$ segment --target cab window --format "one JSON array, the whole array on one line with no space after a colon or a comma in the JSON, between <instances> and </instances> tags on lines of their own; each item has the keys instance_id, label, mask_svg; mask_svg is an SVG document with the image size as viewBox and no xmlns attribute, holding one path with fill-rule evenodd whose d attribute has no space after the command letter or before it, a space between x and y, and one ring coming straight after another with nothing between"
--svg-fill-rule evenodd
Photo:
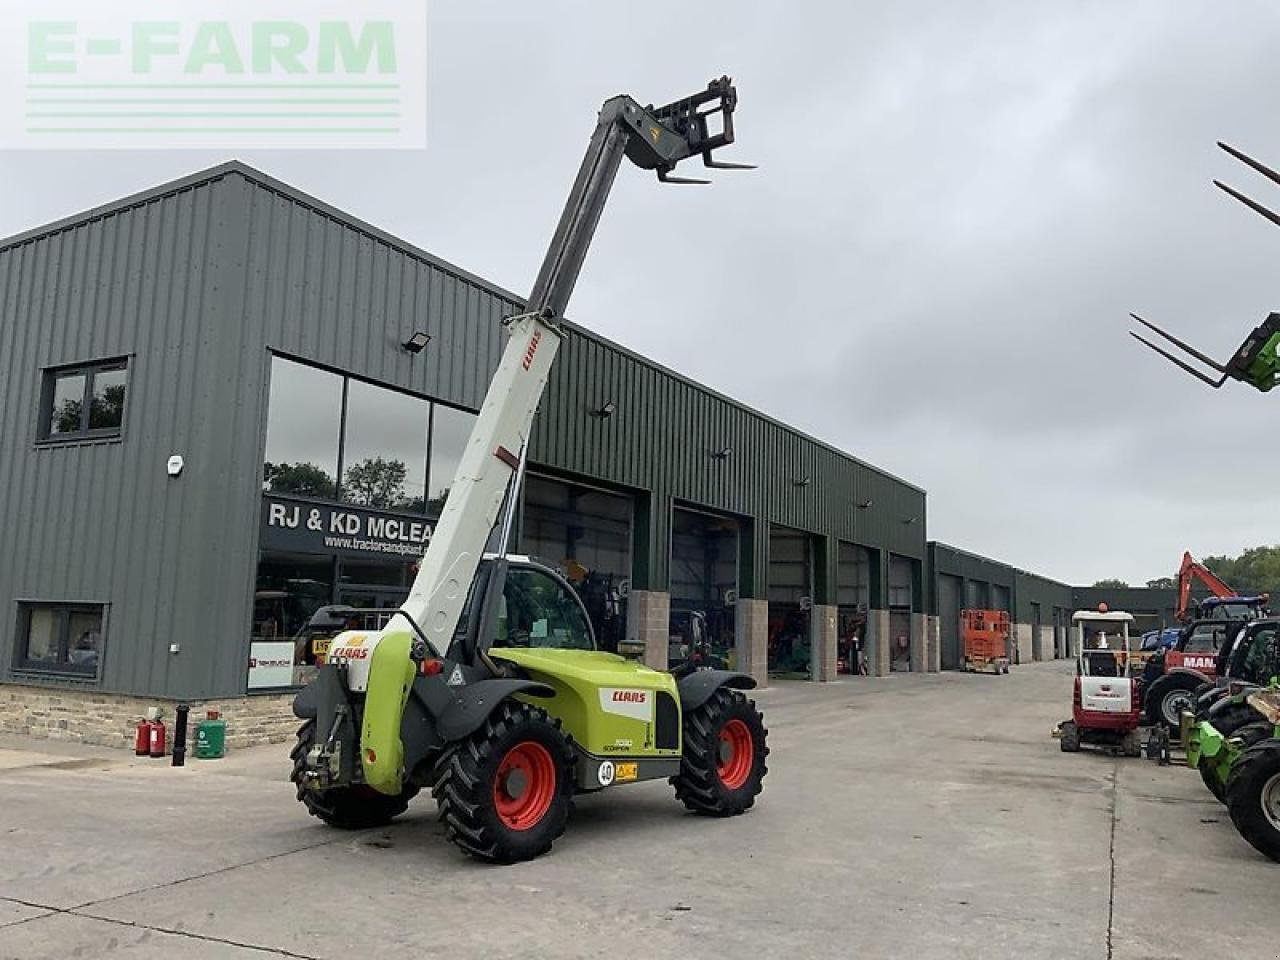
<instances>
[{"instance_id":1,"label":"cab window","mask_svg":"<svg viewBox=\"0 0 1280 960\"><path fill-rule=\"evenodd\" d=\"M533 569L513 567L508 571L504 588L495 647L552 648L589 650L594 648L591 631L579 604L566 587L544 572Z\"/></svg>"},{"instance_id":2,"label":"cab window","mask_svg":"<svg viewBox=\"0 0 1280 960\"><path fill-rule=\"evenodd\" d=\"M1220 648L1226 633L1226 625L1212 625L1204 624L1197 627L1189 637L1184 649L1183 653L1214 653Z\"/></svg>"}]
</instances>

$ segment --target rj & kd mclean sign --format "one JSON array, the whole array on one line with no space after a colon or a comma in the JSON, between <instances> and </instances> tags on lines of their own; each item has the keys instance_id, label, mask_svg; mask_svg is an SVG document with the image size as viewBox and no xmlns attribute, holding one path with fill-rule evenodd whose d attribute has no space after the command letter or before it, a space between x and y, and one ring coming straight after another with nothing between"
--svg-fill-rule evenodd
<instances>
[{"instance_id":1,"label":"rj & kd mclean sign","mask_svg":"<svg viewBox=\"0 0 1280 960\"><path fill-rule=\"evenodd\" d=\"M433 524L428 518L366 509L347 505L295 500L267 495L263 497L261 519L261 546L266 549L320 553L338 553L363 556L382 555L420 557L425 551L433 532Z\"/></svg>"}]
</instances>

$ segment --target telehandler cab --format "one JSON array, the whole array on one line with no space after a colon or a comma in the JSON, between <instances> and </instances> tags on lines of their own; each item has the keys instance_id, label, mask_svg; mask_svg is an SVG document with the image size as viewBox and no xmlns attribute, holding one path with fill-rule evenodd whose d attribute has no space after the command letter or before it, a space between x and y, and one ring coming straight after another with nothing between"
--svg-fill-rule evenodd
<instances>
[{"instance_id":1,"label":"telehandler cab","mask_svg":"<svg viewBox=\"0 0 1280 960\"><path fill-rule=\"evenodd\" d=\"M295 700L294 711L304 722L292 755L297 796L312 814L335 827L377 826L400 814L421 787L430 787L449 838L472 856L499 863L530 859L546 852L565 827L574 793L666 777L687 809L714 816L741 814L753 805L766 772L767 734L760 711L740 691L756 686L751 676L724 670L686 670L681 677L637 663L644 645L623 641L619 654L600 651L580 599L561 575L532 559L507 555L532 420L564 333L559 324L623 157L668 183L699 183L670 175L680 161L700 155L707 168L743 168L713 159L713 151L734 141L735 87L724 76L692 96L655 109L622 94L606 102L523 315L508 319L508 340L409 596L382 630L344 632L333 640L316 678ZM484 553L501 512L498 551Z\"/></svg>"}]
</instances>

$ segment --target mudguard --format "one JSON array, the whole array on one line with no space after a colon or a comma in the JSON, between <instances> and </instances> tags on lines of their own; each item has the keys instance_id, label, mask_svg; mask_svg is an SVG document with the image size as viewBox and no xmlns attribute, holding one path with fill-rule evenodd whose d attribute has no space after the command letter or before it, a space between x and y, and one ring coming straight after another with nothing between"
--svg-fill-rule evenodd
<instances>
[{"instance_id":1,"label":"mudguard","mask_svg":"<svg viewBox=\"0 0 1280 960\"><path fill-rule=\"evenodd\" d=\"M318 714L318 694L316 688L319 682L319 677L302 689L294 698L292 709L296 717L300 719L315 719Z\"/></svg>"},{"instance_id":2,"label":"mudguard","mask_svg":"<svg viewBox=\"0 0 1280 960\"><path fill-rule=\"evenodd\" d=\"M454 701L443 710L437 722L437 728L442 739L446 742L452 742L467 736L477 730L494 711L506 700L517 694L548 699L556 694L549 685L529 680L515 679L489 679L454 688Z\"/></svg>"},{"instance_id":3,"label":"mudguard","mask_svg":"<svg viewBox=\"0 0 1280 960\"><path fill-rule=\"evenodd\" d=\"M747 674L725 670L698 670L678 680L678 690L682 712L687 712L696 709L705 703L718 690L723 687L735 689L754 689L757 685L757 681Z\"/></svg>"},{"instance_id":4,"label":"mudguard","mask_svg":"<svg viewBox=\"0 0 1280 960\"><path fill-rule=\"evenodd\" d=\"M401 725L409 692L416 674L416 666L410 655L412 637L408 632L385 634L374 650L370 663L360 742L360 755L365 782L379 792L395 796L403 790L404 747L401 737Z\"/></svg>"}]
</instances>

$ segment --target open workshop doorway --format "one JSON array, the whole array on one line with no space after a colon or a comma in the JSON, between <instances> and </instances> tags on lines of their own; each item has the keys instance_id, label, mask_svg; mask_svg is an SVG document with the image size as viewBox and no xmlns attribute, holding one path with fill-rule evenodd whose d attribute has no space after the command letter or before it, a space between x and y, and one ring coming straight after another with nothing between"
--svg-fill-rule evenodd
<instances>
[{"instance_id":1,"label":"open workshop doorway","mask_svg":"<svg viewBox=\"0 0 1280 960\"><path fill-rule=\"evenodd\" d=\"M635 501L630 496L531 473L526 479L520 529L521 551L550 562L561 570L583 600L601 649L616 651L619 640L625 635L626 599L632 562L632 527Z\"/></svg>"},{"instance_id":2,"label":"open workshop doorway","mask_svg":"<svg viewBox=\"0 0 1280 960\"><path fill-rule=\"evenodd\" d=\"M807 677L810 669L810 637L812 585L812 538L802 531L771 524L769 533L768 628L768 670L774 674Z\"/></svg>"},{"instance_id":3,"label":"open workshop doorway","mask_svg":"<svg viewBox=\"0 0 1280 960\"><path fill-rule=\"evenodd\" d=\"M740 524L737 520L684 508L674 508L672 518L668 662L673 667L691 660L695 666L736 669L734 607L738 593L738 568Z\"/></svg>"},{"instance_id":4,"label":"open workshop doorway","mask_svg":"<svg viewBox=\"0 0 1280 960\"><path fill-rule=\"evenodd\" d=\"M871 593L872 555L869 549L855 544L841 541L838 545L837 570L837 599L838 609L837 638L837 673L864 675L870 672L869 653L866 647L869 605Z\"/></svg>"}]
</instances>

